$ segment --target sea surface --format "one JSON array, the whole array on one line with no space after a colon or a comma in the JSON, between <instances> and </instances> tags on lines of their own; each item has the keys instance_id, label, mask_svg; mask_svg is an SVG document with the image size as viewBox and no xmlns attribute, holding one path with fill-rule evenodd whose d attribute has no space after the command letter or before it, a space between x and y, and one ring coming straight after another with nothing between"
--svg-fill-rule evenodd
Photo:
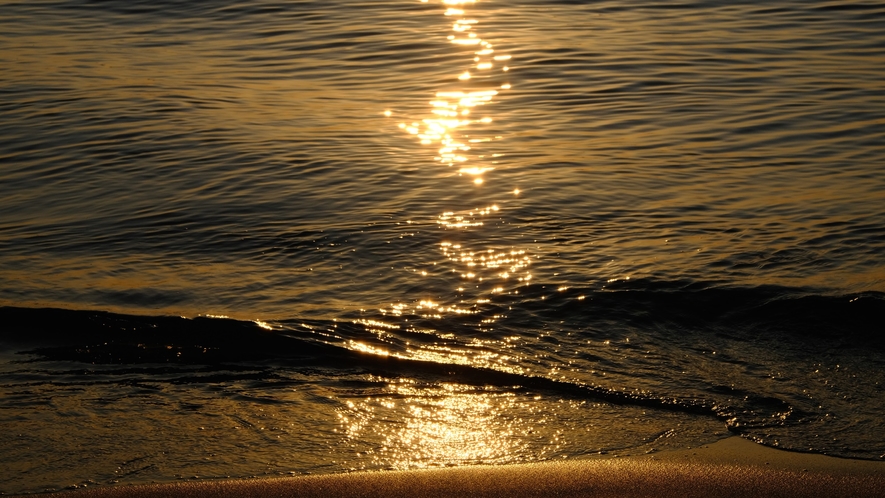
<instances>
[{"instance_id":1,"label":"sea surface","mask_svg":"<svg viewBox=\"0 0 885 498\"><path fill-rule=\"evenodd\" d=\"M734 434L786 450L874 460L885 456L885 2L842 0L293 0L0 0L0 493L27 493L87 486L609 457L699 446Z\"/></svg>"}]
</instances>

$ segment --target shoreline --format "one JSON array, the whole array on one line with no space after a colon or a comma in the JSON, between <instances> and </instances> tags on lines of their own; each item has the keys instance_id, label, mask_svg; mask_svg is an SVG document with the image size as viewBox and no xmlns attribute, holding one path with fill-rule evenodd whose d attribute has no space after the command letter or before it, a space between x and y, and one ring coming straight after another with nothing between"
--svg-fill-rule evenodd
<instances>
[{"instance_id":1,"label":"shoreline","mask_svg":"<svg viewBox=\"0 0 885 498\"><path fill-rule=\"evenodd\" d=\"M628 497L697 498L752 497L885 497L885 462L847 459L772 449L735 436L695 448L659 452L646 455L496 466L477 466L422 470L361 472L262 479L210 480L147 485L97 487L40 494L47 497L92 498L150 498L164 496L184 498L219 498L248 496L277 497L285 496L335 498L354 497L435 497L454 496L499 497Z\"/></svg>"}]
</instances>

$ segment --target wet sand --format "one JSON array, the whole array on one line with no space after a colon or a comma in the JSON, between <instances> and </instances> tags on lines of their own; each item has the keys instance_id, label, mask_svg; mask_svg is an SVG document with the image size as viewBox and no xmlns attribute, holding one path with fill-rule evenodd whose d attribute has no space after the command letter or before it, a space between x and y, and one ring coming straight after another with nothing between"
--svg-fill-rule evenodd
<instances>
[{"instance_id":1,"label":"wet sand","mask_svg":"<svg viewBox=\"0 0 885 498\"><path fill-rule=\"evenodd\" d=\"M577 461L503 466L482 466L410 471L366 472L270 479L199 481L139 486L98 487L68 491L42 496L62 496L70 498L142 498L168 496L182 498L231 497L450 497L658 497L663 498L720 497L885 497L885 463L843 459L775 450L735 437L697 448L632 457L601 458Z\"/></svg>"}]
</instances>

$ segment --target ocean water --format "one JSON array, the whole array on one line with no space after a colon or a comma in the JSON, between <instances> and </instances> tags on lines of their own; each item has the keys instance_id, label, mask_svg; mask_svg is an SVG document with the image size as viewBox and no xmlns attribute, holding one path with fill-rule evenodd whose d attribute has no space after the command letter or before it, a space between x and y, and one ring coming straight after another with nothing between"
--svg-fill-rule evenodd
<instances>
[{"instance_id":1,"label":"ocean water","mask_svg":"<svg viewBox=\"0 0 885 498\"><path fill-rule=\"evenodd\" d=\"M0 493L26 493L83 486L611 457L699 445L736 434L777 448L872 460L885 459L885 3L877 1L414 0L0 1Z\"/></svg>"}]
</instances>

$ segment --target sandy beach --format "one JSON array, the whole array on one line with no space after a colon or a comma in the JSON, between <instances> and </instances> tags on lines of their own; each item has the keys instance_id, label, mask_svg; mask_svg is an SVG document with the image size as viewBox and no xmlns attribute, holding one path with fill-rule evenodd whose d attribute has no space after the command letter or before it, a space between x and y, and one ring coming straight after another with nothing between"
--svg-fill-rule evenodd
<instances>
[{"instance_id":1,"label":"sandy beach","mask_svg":"<svg viewBox=\"0 0 885 498\"><path fill-rule=\"evenodd\" d=\"M410 471L368 472L269 479L239 480L207 480L155 485L84 488L45 495L75 498L220 497L258 496L263 497L433 497L456 496L497 497L710 497L885 497L885 462L861 461L774 450L737 437L733 437L706 446L633 457L598 458L578 461L502 466L482 466Z\"/></svg>"}]
</instances>

